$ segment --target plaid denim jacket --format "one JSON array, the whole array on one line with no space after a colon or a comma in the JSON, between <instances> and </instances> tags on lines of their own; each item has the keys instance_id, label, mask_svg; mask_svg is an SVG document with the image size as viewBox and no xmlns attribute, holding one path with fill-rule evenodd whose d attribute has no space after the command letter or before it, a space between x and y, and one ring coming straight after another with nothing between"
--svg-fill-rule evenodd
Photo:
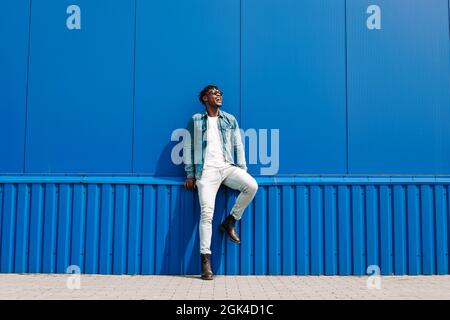
<instances>
[{"instance_id":1,"label":"plaid denim jacket","mask_svg":"<svg viewBox=\"0 0 450 320\"><path fill-rule=\"evenodd\" d=\"M183 148L183 160L185 167L187 178L193 178L200 179L202 172L205 153L207 142L207 111L193 115L189 123L189 135L186 137ZM226 161L243 169L247 170L244 150L238 123L234 116L225 112L218 110L218 127L221 140L222 149L225 156ZM236 159L234 155L236 153Z\"/></svg>"}]
</instances>

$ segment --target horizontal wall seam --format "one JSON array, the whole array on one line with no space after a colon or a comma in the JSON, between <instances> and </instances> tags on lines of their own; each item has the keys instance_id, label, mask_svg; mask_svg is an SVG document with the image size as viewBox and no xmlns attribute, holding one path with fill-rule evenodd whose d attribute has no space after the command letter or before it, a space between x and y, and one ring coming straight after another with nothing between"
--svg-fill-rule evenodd
<instances>
[{"instance_id":1,"label":"horizontal wall seam","mask_svg":"<svg viewBox=\"0 0 450 320\"><path fill-rule=\"evenodd\" d=\"M260 185L319 184L450 184L450 176L365 176L361 177L349 176L301 176L281 177L255 176L254 177ZM93 183L106 184L130 184L153 185L183 185L185 178L177 177L130 176L38 176L16 175L4 175L0 177L0 183L76 183L89 184Z\"/></svg>"}]
</instances>

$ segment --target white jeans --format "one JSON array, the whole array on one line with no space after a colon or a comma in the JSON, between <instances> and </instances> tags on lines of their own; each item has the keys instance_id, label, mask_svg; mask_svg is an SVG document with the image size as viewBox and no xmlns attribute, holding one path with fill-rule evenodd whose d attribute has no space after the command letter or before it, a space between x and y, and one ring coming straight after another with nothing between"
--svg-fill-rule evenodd
<instances>
[{"instance_id":1,"label":"white jeans","mask_svg":"<svg viewBox=\"0 0 450 320\"><path fill-rule=\"evenodd\" d=\"M216 195L219 188L222 183L229 188L241 191L235 203L230 212L236 220L240 220L244 210L253 199L258 189L258 185L255 179L244 170L236 166L230 164L223 168L204 167L200 179L196 181L198 191L201 214L199 226L200 250L200 254L211 254L210 248L212 233L212 222L215 204Z\"/></svg>"}]
</instances>

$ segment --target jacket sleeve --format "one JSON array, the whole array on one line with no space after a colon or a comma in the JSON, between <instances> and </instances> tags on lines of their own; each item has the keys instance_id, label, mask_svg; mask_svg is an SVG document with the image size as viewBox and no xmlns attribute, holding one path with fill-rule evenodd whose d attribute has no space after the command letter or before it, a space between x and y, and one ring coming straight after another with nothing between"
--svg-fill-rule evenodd
<instances>
[{"instance_id":1,"label":"jacket sleeve","mask_svg":"<svg viewBox=\"0 0 450 320\"><path fill-rule=\"evenodd\" d=\"M183 149L183 160L185 167L187 178L193 178L195 177L194 154L194 147L193 143L194 133L194 122L192 117L189 122L188 129L188 133L185 138Z\"/></svg>"},{"instance_id":2,"label":"jacket sleeve","mask_svg":"<svg viewBox=\"0 0 450 320\"><path fill-rule=\"evenodd\" d=\"M235 123L235 128L233 134L233 139L234 143L233 148L236 155L236 164L241 168L247 171L245 156L244 146L242 142L242 139L239 126L237 121L238 120L234 119Z\"/></svg>"}]
</instances>

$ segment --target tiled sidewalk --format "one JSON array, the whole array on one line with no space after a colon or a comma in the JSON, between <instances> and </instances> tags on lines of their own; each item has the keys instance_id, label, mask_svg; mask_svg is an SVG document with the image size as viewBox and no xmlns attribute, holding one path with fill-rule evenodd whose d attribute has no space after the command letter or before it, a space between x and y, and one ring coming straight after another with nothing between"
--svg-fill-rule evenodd
<instances>
[{"instance_id":1,"label":"tiled sidewalk","mask_svg":"<svg viewBox=\"0 0 450 320\"><path fill-rule=\"evenodd\" d=\"M369 289L367 283L368 277L342 276L218 276L212 281L203 281L197 276L122 276L100 275L81 275L79 281L73 278L69 280L69 275L25 274L0 274L0 299L148 299L181 300L216 299L251 300L296 299L450 299L450 276L384 276L380 278L380 289L373 288ZM79 283L79 289L68 289L76 287Z\"/></svg>"}]
</instances>

